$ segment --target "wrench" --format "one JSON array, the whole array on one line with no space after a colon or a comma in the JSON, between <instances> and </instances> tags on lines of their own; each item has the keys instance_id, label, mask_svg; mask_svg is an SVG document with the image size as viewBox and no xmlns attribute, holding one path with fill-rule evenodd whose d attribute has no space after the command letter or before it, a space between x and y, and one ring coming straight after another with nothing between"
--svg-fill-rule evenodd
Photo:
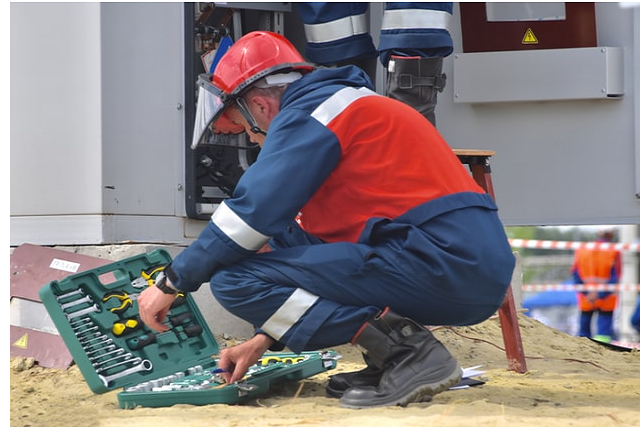
<instances>
[{"instance_id":1,"label":"wrench","mask_svg":"<svg viewBox=\"0 0 640 427\"><path fill-rule=\"evenodd\" d=\"M105 376L98 374L98 376L106 387L114 380L139 372L144 371L150 371L154 368L150 360L144 359L139 364L132 367L111 375Z\"/></svg>"},{"instance_id":2,"label":"wrench","mask_svg":"<svg viewBox=\"0 0 640 427\"><path fill-rule=\"evenodd\" d=\"M98 330L98 326L97 325L84 329L79 330L81 331L74 331L76 336L82 341L83 340L88 338L92 336L97 336L95 335L100 334L102 333L96 330Z\"/></svg>"},{"instance_id":3,"label":"wrench","mask_svg":"<svg viewBox=\"0 0 640 427\"><path fill-rule=\"evenodd\" d=\"M117 349L109 351L105 353L92 357L89 359L92 363L102 358L113 354L118 355L125 352L125 348L117 348Z\"/></svg>"},{"instance_id":4,"label":"wrench","mask_svg":"<svg viewBox=\"0 0 640 427\"><path fill-rule=\"evenodd\" d=\"M87 356L92 355L101 351L110 351L116 348L116 345L112 344L110 344L104 347L100 347L96 349L89 352L86 352L87 349L85 349L85 352ZM110 341L109 340L104 341L97 344L106 344ZM93 347L94 346L90 346L89 348Z\"/></svg>"},{"instance_id":5,"label":"wrench","mask_svg":"<svg viewBox=\"0 0 640 427\"><path fill-rule=\"evenodd\" d=\"M99 305L98 304L94 304L93 306L68 314L66 314L67 320L71 320L77 317L81 316L94 312L99 312L101 309Z\"/></svg>"},{"instance_id":6,"label":"wrench","mask_svg":"<svg viewBox=\"0 0 640 427\"><path fill-rule=\"evenodd\" d=\"M87 337L88 339L83 340L82 338L80 341L81 345L85 347L91 347L86 345L89 343L97 340L101 341L105 341L109 338L107 336L99 332L95 334L97 335L91 338ZM93 346L93 344L90 345Z\"/></svg>"},{"instance_id":7,"label":"wrench","mask_svg":"<svg viewBox=\"0 0 640 427\"><path fill-rule=\"evenodd\" d=\"M141 359L140 358L130 359L134 356L130 353L125 353L127 354L122 354L114 356L114 357L97 362L92 364L95 368L97 368L105 364L119 359L123 359L127 362L141 361ZM114 364L110 366L105 368L97 369L97 372L102 372L100 371L105 370L118 365L119 364ZM124 363L126 362L121 362Z\"/></svg>"},{"instance_id":8,"label":"wrench","mask_svg":"<svg viewBox=\"0 0 640 427\"><path fill-rule=\"evenodd\" d=\"M80 304L87 303L93 303L93 299L90 294L85 296L85 297L77 299L67 303L59 305L64 312L67 308L72 307Z\"/></svg>"},{"instance_id":9,"label":"wrench","mask_svg":"<svg viewBox=\"0 0 640 427\"><path fill-rule=\"evenodd\" d=\"M72 327L73 331L81 328L93 324L92 320L88 317L84 317L80 318L76 318L72 319L69 323L73 325ZM84 322L89 322L88 324Z\"/></svg>"},{"instance_id":10,"label":"wrench","mask_svg":"<svg viewBox=\"0 0 640 427\"><path fill-rule=\"evenodd\" d=\"M131 358L117 362L107 366L102 366L101 368L97 369L96 368L96 372L100 373L125 364L134 363L139 364L143 360L139 357L137 357L132 359Z\"/></svg>"},{"instance_id":11,"label":"wrench","mask_svg":"<svg viewBox=\"0 0 640 427\"><path fill-rule=\"evenodd\" d=\"M66 298L76 295L84 295L85 293L83 289L82 288L78 288L77 290L65 293L55 297L59 301Z\"/></svg>"}]
</instances>

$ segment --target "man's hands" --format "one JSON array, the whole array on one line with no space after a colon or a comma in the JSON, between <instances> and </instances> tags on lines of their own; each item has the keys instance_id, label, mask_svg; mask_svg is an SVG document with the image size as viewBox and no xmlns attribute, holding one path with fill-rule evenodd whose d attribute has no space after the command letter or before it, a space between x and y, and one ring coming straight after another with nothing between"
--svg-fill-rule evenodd
<instances>
[{"instance_id":1,"label":"man's hands","mask_svg":"<svg viewBox=\"0 0 640 427\"><path fill-rule=\"evenodd\" d=\"M170 329L167 325L162 323L164 320L168 312L171 305L175 299L177 295L166 294L154 286L150 286L141 292L137 300L140 318L144 323L152 329L158 332L164 332Z\"/></svg>"},{"instance_id":2,"label":"man's hands","mask_svg":"<svg viewBox=\"0 0 640 427\"><path fill-rule=\"evenodd\" d=\"M252 338L245 342L229 348L223 349L220 354L220 359L217 367L225 371L220 374L228 384L232 384L242 379L249 368L257 362L275 341L266 335L262 334L257 334Z\"/></svg>"},{"instance_id":3,"label":"man's hands","mask_svg":"<svg viewBox=\"0 0 640 427\"><path fill-rule=\"evenodd\" d=\"M220 374L229 385L242 379L250 367L254 365L275 342L272 338L263 334L257 334L248 341L221 351L218 366L224 372ZM176 295L166 294L154 286L150 286L141 292L137 300L140 318L150 328L158 332L165 332L170 329L164 322L171 305L175 299Z\"/></svg>"}]
</instances>

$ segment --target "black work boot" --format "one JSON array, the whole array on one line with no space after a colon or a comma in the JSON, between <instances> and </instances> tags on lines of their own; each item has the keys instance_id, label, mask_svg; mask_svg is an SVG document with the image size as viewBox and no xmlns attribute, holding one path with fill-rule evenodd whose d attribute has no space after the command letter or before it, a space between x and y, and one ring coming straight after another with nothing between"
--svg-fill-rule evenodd
<instances>
[{"instance_id":1,"label":"black work boot","mask_svg":"<svg viewBox=\"0 0 640 427\"><path fill-rule=\"evenodd\" d=\"M364 350L371 363L384 371L377 386L369 385L355 386L346 390L340 400L342 406L350 408L361 408L398 405L405 406L413 402L424 401L456 384L461 378L462 372L458 363L444 346L423 326L410 319L399 316L387 309L366 323L352 341Z\"/></svg>"},{"instance_id":2,"label":"black work boot","mask_svg":"<svg viewBox=\"0 0 640 427\"><path fill-rule=\"evenodd\" d=\"M435 110L437 103L437 95L444 90L446 83L446 75L442 73L443 57L423 58L392 56L388 63L387 86L387 96L400 101L414 108L436 126Z\"/></svg>"},{"instance_id":3,"label":"black work boot","mask_svg":"<svg viewBox=\"0 0 640 427\"><path fill-rule=\"evenodd\" d=\"M364 356L367 367L361 370L353 372L348 372L331 375L328 383L326 387L326 393L328 397L340 398L348 388L364 386L377 386L384 370L373 365L368 361L366 356Z\"/></svg>"},{"instance_id":4,"label":"black work boot","mask_svg":"<svg viewBox=\"0 0 640 427\"><path fill-rule=\"evenodd\" d=\"M342 397L345 391L351 387L372 386L376 387L379 383L381 377L384 371L378 367L368 364L367 367L358 371L335 374L329 377L329 381L326 387L326 391L327 397L338 398ZM425 395L421 400L421 402L426 402L431 401L431 396Z\"/></svg>"}]
</instances>

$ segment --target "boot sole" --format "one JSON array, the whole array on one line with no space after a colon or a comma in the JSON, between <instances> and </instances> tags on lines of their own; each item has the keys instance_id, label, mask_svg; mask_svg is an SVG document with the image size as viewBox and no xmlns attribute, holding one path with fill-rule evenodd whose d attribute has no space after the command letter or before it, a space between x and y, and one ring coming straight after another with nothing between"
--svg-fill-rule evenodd
<instances>
[{"instance_id":1,"label":"boot sole","mask_svg":"<svg viewBox=\"0 0 640 427\"><path fill-rule=\"evenodd\" d=\"M417 402L430 401L433 396L446 390L460 381L462 377L462 370L456 362L456 369L446 378L436 383L420 384L414 387L411 391L400 396L389 396L389 398L383 401L375 401L364 404L361 402L351 402L345 401L342 397L340 400L340 406L351 409L359 409L389 406L400 406L404 407L412 403Z\"/></svg>"},{"instance_id":2,"label":"boot sole","mask_svg":"<svg viewBox=\"0 0 640 427\"><path fill-rule=\"evenodd\" d=\"M331 388L327 386L326 389L326 396L329 398L335 398L339 399L344 395L345 391L346 390L339 390ZM419 400L414 401L415 403L420 402L429 402L433 399L431 395L425 395Z\"/></svg>"}]
</instances>

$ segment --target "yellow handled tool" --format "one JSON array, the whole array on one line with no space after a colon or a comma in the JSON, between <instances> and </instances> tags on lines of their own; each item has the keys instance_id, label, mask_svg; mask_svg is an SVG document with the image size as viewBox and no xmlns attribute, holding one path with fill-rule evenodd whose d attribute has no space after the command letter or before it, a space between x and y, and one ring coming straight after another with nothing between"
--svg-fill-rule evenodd
<instances>
[{"instance_id":1,"label":"yellow handled tool","mask_svg":"<svg viewBox=\"0 0 640 427\"><path fill-rule=\"evenodd\" d=\"M137 318L128 318L118 321L114 322L112 329L113 334L117 336L123 336L135 331L139 329L141 325Z\"/></svg>"}]
</instances>

